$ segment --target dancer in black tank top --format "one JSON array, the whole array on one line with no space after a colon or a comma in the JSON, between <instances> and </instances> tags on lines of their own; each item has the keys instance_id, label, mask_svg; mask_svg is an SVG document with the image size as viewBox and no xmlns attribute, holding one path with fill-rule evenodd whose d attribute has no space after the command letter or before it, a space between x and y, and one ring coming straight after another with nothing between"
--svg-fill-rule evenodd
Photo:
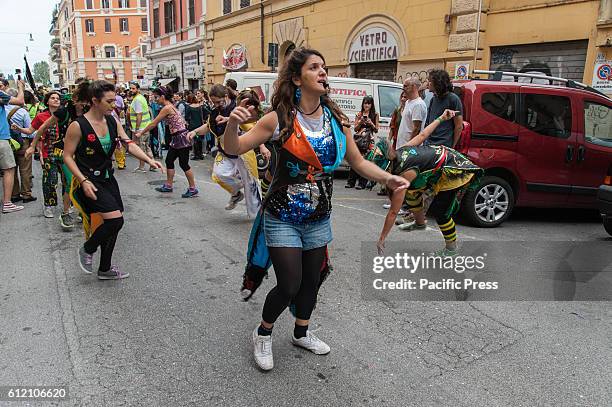
<instances>
[{"instance_id":1,"label":"dancer in black tank top","mask_svg":"<svg viewBox=\"0 0 612 407\"><path fill-rule=\"evenodd\" d=\"M112 256L118 234L123 225L123 205L118 184L113 174L112 153L123 142L130 154L149 163L152 167L161 168L161 164L150 158L128 138L118 120L111 115L115 100L115 86L107 81L81 82L76 93L78 99L90 101L90 111L76 120L69 126L64 143L64 160L73 175L70 195L74 204L82 214L85 233L88 240L78 250L79 266L87 273L93 273L93 255L100 246L101 252L98 278L102 280L122 279L128 277L129 273L120 271L118 267L111 264ZM93 231L91 220L91 213L98 213L104 222Z\"/></svg>"}]
</instances>

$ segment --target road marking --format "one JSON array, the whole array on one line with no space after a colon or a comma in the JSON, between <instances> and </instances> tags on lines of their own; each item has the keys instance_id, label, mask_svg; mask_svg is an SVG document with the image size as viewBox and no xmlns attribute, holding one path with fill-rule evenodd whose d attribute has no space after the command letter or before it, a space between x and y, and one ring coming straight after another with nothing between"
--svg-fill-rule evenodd
<instances>
[{"instance_id":1,"label":"road marking","mask_svg":"<svg viewBox=\"0 0 612 407\"><path fill-rule=\"evenodd\" d=\"M364 209L342 204L337 203L334 205L339 206L345 208L363 212L379 217L384 217L385 219L386 215L381 214L370 211ZM462 231L461 233L458 233L458 237L463 238L474 240L480 240L477 238L467 234ZM426 230L433 231L439 233L439 229L437 228L432 227L428 225L426 226Z\"/></svg>"},{"instance_id":2,"label":"road marking","mask_svg":"<svg viewBox=\"0 0 612 407\"><path fill-rule=\"evenodd\" d=\"M387 201L387 199L381 198L369 198L349 197L338 197L334 196L333 199L334 200L344 200L363 201L378 201L383 202Z\"/></svg>"},{"instance_id":3,"label":"road marking","mask_svg":"<svg viewBox=\"0 0 612 407\"><path fill-rule=\"evenodd\" d=\"M368 210L348 205L344 205L339 203L332 203L334 205L345 208L363 212L375 216L384 218L387 216L382 214L373 212ZM369 198L360 198L356 197L336 198L334 196L333 200L341 200L372 201L382 201L385 199ZM473 236L466 234L462 231L457 237L473 240L482 240ZM206 184L218 186L218 184L214 182L207 181L195 178L196 182ZM426 230L434 231L439 233L439 229L427 225ZM184 175L176 173L175 178L179 177L184 180L187 178Z\"/></svg>"}]
</instances>

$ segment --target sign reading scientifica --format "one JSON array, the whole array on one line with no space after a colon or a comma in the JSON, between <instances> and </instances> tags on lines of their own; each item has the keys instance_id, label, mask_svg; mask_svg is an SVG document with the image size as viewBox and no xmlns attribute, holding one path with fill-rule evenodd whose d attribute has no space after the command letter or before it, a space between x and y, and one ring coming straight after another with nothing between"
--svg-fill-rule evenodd
<instances>
[{"instance_id":1,"label":"sign reading scientifica","mask_svg":"<svg viewBox=\"0 0 612 407\"><path fill-rule=\"evenodd\" d=\"M367 29L359 34L352 42L349 51L349 64L393 60L397 59L398 55L398 47L396 37L389 31L380 27L373 27Z\"/></svg>"}]
</instances>

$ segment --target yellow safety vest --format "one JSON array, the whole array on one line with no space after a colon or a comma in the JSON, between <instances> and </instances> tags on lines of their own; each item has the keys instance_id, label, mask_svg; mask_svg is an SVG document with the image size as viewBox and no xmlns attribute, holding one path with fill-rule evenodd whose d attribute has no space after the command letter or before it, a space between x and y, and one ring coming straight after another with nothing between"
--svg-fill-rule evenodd
<instances>
[{"instance_id":1,"label":"yellow safety vest","mask_svg":"<svg viewBox=\"0 0 612 407\"><path fill-rule=\"evenodd\" d=\"M148 104L144 96L138 93L134 98L129 108L131 126L132 130L140 130L145 128L151 121L151 116L149 111ZM140 128L136 129L137 119L137 114L134 109L134 104L139 101L143 109L141 123Z\"/></svg>"}]
</instances>

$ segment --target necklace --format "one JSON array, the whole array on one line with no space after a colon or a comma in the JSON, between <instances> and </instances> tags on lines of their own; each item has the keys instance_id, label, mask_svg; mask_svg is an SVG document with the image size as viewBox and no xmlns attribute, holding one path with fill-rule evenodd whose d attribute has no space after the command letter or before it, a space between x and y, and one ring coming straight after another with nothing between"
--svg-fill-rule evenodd
<instances>
[{"instance_id":1,"label":"necklace","mask_svg":"<svg viewBox=\"0 0 612 407\"><path fill-rule=\"evenodd\" d=\"M309 116L313 114L318 110L321 105L320 101L319 103L315 109L310 113L305 113L298 105L297 110L304 115Z\"/></svg>"}]
</instances>

